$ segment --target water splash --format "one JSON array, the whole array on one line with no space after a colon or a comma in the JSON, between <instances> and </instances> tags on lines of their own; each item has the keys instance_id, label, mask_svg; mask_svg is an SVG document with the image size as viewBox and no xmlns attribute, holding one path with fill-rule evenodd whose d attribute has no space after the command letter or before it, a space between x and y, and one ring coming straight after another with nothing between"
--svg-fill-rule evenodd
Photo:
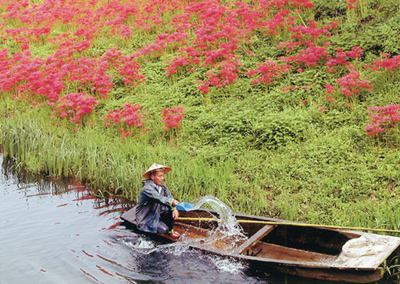
<instances>
[{"instance_id":1,"label":"water splash","mask_svg":"<svg viewBox=\"0 0 400 284\"><path fill-rule=\"evenodd\" d=\"M218 220L220 229L227 231L227 233L233 235L241 233L241 228L231 209L227 205L217 198L210 195L208 195L201 198L194 200L194 209L200 209L203 205L208 204L211 208L217 212L219 216Z\"/></svg>"},{"instance_id":2,"label":"water splash","mask_svg":"<svg viewBox=\"0 0 400 284\"><path fill-rule=\"evenodd\" d=\"M136 237L138 238L125 238L121 240L123 244L131 248L139 250L147 250L154 249L156 246L154 242L154 241L151 240L141 236Z\"/></svg>"},{"instance_id":3,"label":"water splash","mask_svg":"<svg viewBox=\"0 0 400 284\"><path fill-rule=\"evenodd\" d=\"M214 216L218 222L217 228L211 231L208 235L206 239L202 239L201 242L204 245L209 245L214 246L218 242L223 242L228 246L224 247L227 249L231 249L237 246L237 244L248 238L242 233L242 228L237 220L234 216L233 212L227 205L217 198L213 196L208 195L201 198L197 199L193 201L194 209L213 209L219 216Z\"/></svg>"},{"instance_id":4,"label":"water splash","mask_svg":"<svg viewBox=\"0 0 400 284\"><path fill-rule=\"evenodd\" d=\"M215 256L209 258L213 262L217 269L223 272L227 272L233 274L238 274L242 272L246 267L244 263L242 261L233 259L226 258Z\"/></svg>"}]
</instances>

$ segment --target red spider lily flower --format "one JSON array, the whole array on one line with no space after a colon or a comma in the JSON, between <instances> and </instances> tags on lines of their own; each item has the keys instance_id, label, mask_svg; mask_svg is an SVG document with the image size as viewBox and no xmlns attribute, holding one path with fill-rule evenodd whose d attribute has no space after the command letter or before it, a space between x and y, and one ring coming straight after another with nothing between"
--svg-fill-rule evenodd
<instances>
[{"instance_id":1,"label":"red spider lily flower","mask_svg":"<svg viewBox=\"0 0 400 284\"><path fill-rule=\"evenodd\" d=\"M374 65L372 68L372 70L376 71L382 68L382 69L393 70L400 67L400 55L398 55L391 58L387 58L380 60L376 60L374 61Z\"/></svg>"},{"instance_id":2,"label":"red spider lily flower","mask_svg":"<svg viewBox=\"0 0 400 284\"><path fill-rule=\"evenodd\" d=\"M80 121L81 117L87 114L92 112L94 107L97 103L97 101L94 97L90 96L85 93L69 93L57 101L58 106L56 108L61 110L59 117L66 117L73 116L69 119L72 121Z\"/></svg>"},{"instance_id":3,"label":"red spider lily flower","mask_svg":"<svg viewBox=\"0 0 400 284\"><path fill-rule=\"evenodd\" d=\"M347 75L341 78L337 79L337 83L338 82L340 86L342 86L341 90L345 95L346 96L350 96L354 93L358 93L359 92L359 88L364 88L368 90L372 90L372 88L368 80L359 80L360 74L354 70L351 70Z\"/></svg>"},{"instance_id":4,"label":"red spider lily flower","mask_svg":"<svg viewBox=\"0 0 400 284\"><path fill-rule=\"evenodd\" d=\"M329 94L331 94L334 90L335 92L335 88L334 86L330 84L326 84L324 87L326 88L326 92Z\"/></svg>"},{"instance_id":5,"label":"red spider lily flower","mask_svg":"<svg viewBox=\"0 0 400 284\"><path fill-rule=\"evenodd\" d=\"M345 60L348 58L352 59L361 57L362 53L362 49L356 46L354 46L351 51L349 51L343 52L341 48L334 49L339 52L336 54L334 58L328 57L327 58L328 61L326 63L327 66L332 67L336 65L349 65L349 61ZM328 69L326 71L330 72Z\"/></svg>"},{"instance_id":6,"label":"red spider lily flower","mask_svg":"<svg viewBox=\"0 0 400 284\"><path fill-rule=\"evenodd\" d=\"M162 112L162 117L164 117L165 118L160 121L165 123L167 125L163 127L164 131L174 127L177 128L179 127L179 123L185 116L184 112L185 112L182 106L175 106L177 107L172 107L168 109L164 109Z\"/></svg>"},{"instance_id":7,"label":"red spider lily flower","mask_svg":"<svg viewBox=\"0 0 400 284\"><path fill-rule=\"evenodd\" d=\"M370 112L369 117L369 122L370 124L365 127L365 131L366 130L370 136L375 136L376 133L381 133L386 131L384 130L392 130L397 128L400 124L400 104L396 105L389 105L391 104L382 107L374 106L367 108Z\"/></svg>"},{"instance_id":8,"label":"red spider lily flower","mask_svg":"<svg viewBox=\"0 0 400 284\"><path fill-rule=\"evenodd\" d=\"M68 117L68 115L66 111L61 111L59 115L60 118Z\"/></svg>"},{"instance_id":9,"label":"red spider lily flower","mask_svg":"<svg viewBox=\"0 0 400 284\"><path fill-rule=\"evenodd\" d=\"M279 77L283 74L288 72L290 70L291 66L287 64L281 65L271 60L268 61L264 63L258 64L257 63L258 67L259 68L250 70L245 74L248 76L252 77L256 75L261 74L261 76L257 79L252 81L252 84L264 83L267 84L273 81L274 78L278 78Z\"/></svg>"},{"instance_id":10,"label":"red spider lily flower","mask_svg":"<svg viewBox=\"0 0 400 284\"><path fill-rule=\"evenodd\" d=\"M299 55L295 56L285 57L281 57L280 60L286 62L294 62L303 63L310 66L316 66L319 60L323 59L328 53L324 47L319 47L310 42L307 43L308 47L307 48L299 53Z\"/></svg>"},{"instance_id":11,"label":"red spider lily flower","mask_svg":"<svg viewBox=\"0 0 400 284\"><path fill-rule=\"evenodd\" d=\"M131 134L123 136L125 135L123 134L131 131L126 130L126 127L131 129L131 130L135 128L139 128L143 126L145 122L143 116L146 112L142 110L142 108L140 104L133 105L128 103L121 106L122 108L115 110L110 110L106 116L104 121L111 121L104 124L106 126L110 126L114 124L121 126L124 126L119 128L119 133L120 131L123 139L124 139Z\"/></svg>"},{"instance_id":12,"label":"red spider lily flower","mask_svg":"<svg viewBox=\"0 0 400 284\"><path fill-rule=\"evenodd\" d=\"M209 90L209 86L208 86L204 84L202 85L199 87L198 86L198 90L205 94L207 94Z\"/></svg>"},{"instance_id":13,"label":"red spider lily flower","mask_svg":"<svg viewBox=\"0 0 400 284\"><path fill-rule=\"evenodd\" d=\"M365 129L368 133L369 136L375 136L376 133L381 133L385 131L385 129L383 128L372 125L367 125L365 128Z\"/></svg>"}]
</instances>

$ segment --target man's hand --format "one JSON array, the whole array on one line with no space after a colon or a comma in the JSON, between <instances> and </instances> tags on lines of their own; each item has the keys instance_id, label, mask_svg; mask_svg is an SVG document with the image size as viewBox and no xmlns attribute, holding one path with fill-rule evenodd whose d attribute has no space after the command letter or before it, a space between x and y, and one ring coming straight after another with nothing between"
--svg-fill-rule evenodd
<instances>
[{"instance_id":1,"label":"man's hand","mask_svg":"<svg viewBox=\"0 0 400 284\"><path fill-rule=\"evenodd\" d=\"M179 201L177 200L173 200L172 205L174 208L178 203L179 205Z\"/></svg>"},{"instance_id":2,"label":"man's hand","mask_svg":"<svg viewBox=\"0 0 400 284\"><path fill-rule=\"evenodd\" d=\"M176 209L175 208L172 212L172 216L175 221L179 216L179 211Z\"/></svg>"}]
</instances>

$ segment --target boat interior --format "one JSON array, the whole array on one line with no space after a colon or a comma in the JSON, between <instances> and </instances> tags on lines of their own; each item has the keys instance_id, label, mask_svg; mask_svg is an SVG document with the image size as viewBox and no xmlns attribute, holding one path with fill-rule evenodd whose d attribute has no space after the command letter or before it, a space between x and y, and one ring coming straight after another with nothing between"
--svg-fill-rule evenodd
<instances>
[{"instance_id":1,"label":"boat interior","mask_svg":"<svg viewBox=\"0 0 400 284\"><path fill-rule=\"evenodd\" d=\"M190 220L179 221L175 225L175 229L184 236L183 240L199 240L201 245L205 249L217 251L226 254L242 255L253 256L259 258L276 259L289 261L306 262L328 262L333 261L342 250L343 246L349 239L359 237L359 234L355 234L348 232L344 233L333 230L309 227L298 227L290 225L284 225L264 224L268 220L259 219L255 220L245 215L236 217L240 223L245 238L233 240L232 238L221 236L214 237L212 242L201 243L201 241L210 236L210 232L215 232L218 225L217 220L195 220L210 217L210 213L206 211L202 212L184 212L181 216ZM246 223L247 219L252 222Z\"/></svg>"}]
</instances>

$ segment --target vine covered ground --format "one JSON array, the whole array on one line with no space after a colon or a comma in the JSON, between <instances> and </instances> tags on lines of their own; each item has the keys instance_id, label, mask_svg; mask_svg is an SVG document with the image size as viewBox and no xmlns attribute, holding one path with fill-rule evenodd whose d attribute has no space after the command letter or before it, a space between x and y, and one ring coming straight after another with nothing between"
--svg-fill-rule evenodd
<instances>
[{"instance_id":1,"label":"vine covered ground","mask_svg":"<svg viewBox=\"0 0 400 284\"><path fill-rule=\"evenodd\" d=\"M141 187L141 174L154 162L170 166L174 169L168 175L167 185L178 200L187 201L206 195L216 196L238 212L330 225L359 226L400 230L400 5L398 0L174 0L38 0L24 1L0 0L0 116L0 144L4 156L16 160L20 167L56 178L75 177L89 184L99 196L121 196L135 202Z\"/></svg>"}]
</instances>

